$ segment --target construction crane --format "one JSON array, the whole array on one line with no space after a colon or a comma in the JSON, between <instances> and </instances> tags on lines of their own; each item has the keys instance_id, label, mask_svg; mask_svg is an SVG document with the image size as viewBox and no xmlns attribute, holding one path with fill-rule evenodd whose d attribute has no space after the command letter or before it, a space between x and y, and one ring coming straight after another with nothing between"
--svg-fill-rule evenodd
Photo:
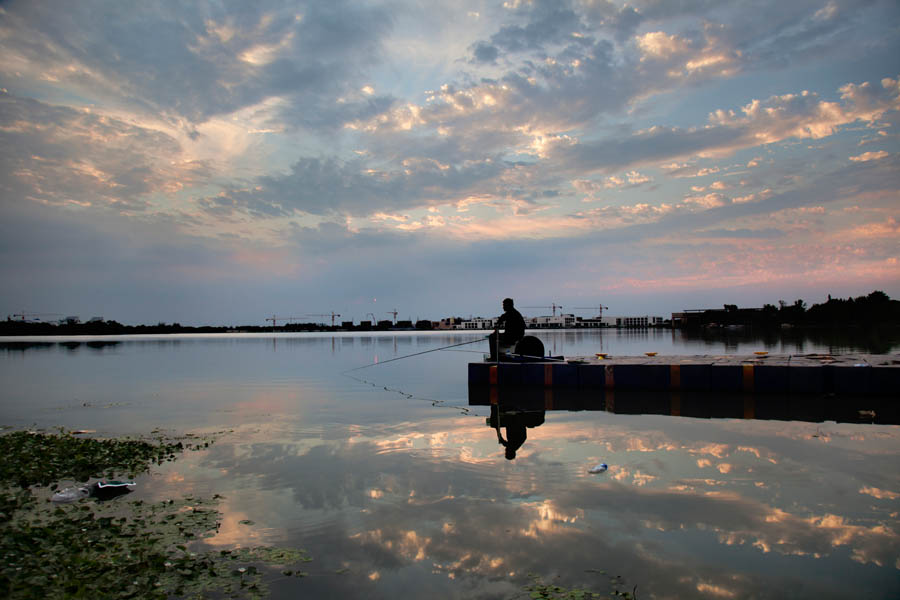
<instances>
[{"instance_id":1,"label":"construction crane","mask_svg":"<svg viewBox=\"0 0 900 600\"><path fill-rule=\"evenodd\" d=\"M396 322L396 319L398 312L396 308L395 308L391 311L386 311L386 314L392 314L393 318L393 321Z\"/></svg>"},{"instance_id":2,"label":"construction crane","mask_svg":"<svg viewBox=\"0 0 900 600\"><path fill-rule=\"evenodd\" d=\"M277 326L277 322L278 320L290 322L290 321L299 320L299 317L288 317L272 315L274 316L265 319L265 321L271 321L273 326L273 331Z\"/></svg>"},{"instance_id":3,"label":"construction crane","mask_svg":"<svg viewBox=\"0 0 900 600\"><path fill-rule=\"evenodd\" d=\"M40 313L25 311L24 310L20 313L14 314L11 317L18 318L23 322L27 320L40 320L39 316L40 317L53 316L61 316L61 313Z\"/></svg>"},{"instance_id":4,"label":"construction crane","mask_svg":"<svg viewBox=\"0 0 900 600\"><path fill-rule=\"evenodd\" d=\"M601 320L603 310L608 310L609 307L605 306L601 305L589 307L574 307L574 310L597 310L598 314L597 318Z\"/></svg>"},{"instance_id":5,"label":"construction crane","mask_svg":"<svg viewBox=\"0 0 900 600\"><path fill-rule=\"evenodd\" d=\"M560 311L560 315L562 312L563 306L552 302L551 306L525 306L521 308L552 308L552 314L555 318L557 307Z\"/></svg>"},{"instance_id":6,"label":"construction crane","mask_svg":"<svg viewBox=\"0 0 900 600\"><path fill-rule=\"evenodd\" d=\"M333 312L326 314L308 314L304 316L326 317L330 316L331 318L331 326L334 327L335 323L335 318L342 316L338 313Z\"/></svg>"}]
</instances>

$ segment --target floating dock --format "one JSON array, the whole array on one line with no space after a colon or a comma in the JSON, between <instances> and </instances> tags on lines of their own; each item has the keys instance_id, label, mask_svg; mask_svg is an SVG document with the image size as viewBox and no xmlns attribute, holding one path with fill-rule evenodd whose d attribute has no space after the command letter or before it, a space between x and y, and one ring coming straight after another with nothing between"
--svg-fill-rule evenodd
<instances>
[{"instance_id":1,"label":"floating dock","mask_svg":"<svg viewBox=\"0 0 900 600\"><path fill-rule=\"evenodd\" d=\"M857 396L829 394L816 395L686 392L675 391L663 392L566 389L486 386L469 386L469 406L499 406L501 411L529 412L564 411L603 411L618 414L660 415L712 419L743 419L824 422L828 421L854 423L887 424L900 425L900 404L894 397L877 395Z\"/></svg>"},{"instance_id":2,"label":"floating dock","mask_svg":"<svg viewBox=\"0 0 900 600\"><path fill-rule=\"evenodd\" d=\"M603 390L657 392L702 392L794 395L809 394L839 394L857 396L875 395L900 397L900 355L837 354L769 355L754 354L747 356L732 355L664 356L597 356L527 362L488 362L468 363L468 379L470 386L477 386L527 389L531 388L581 390Z\"/></svg>"}]
</instances>

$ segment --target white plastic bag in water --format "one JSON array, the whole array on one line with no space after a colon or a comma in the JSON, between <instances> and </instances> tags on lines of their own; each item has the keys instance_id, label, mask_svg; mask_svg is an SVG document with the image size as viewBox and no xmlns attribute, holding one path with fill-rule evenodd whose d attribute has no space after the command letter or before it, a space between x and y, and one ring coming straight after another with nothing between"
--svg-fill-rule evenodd
<instances>
[{"instance_id":1,"label":"white plastic bag in water","mask_svg":"<svg viewBox=\"0 0 900 600\"><path fill-rule=\"evenodd\" d=\"M85 487L71 487L58 491L51 497L51 501L59 503L68 503L76 501L82 498L87 498L90 494L90 490Z\"/></svg>"}]
</instances>

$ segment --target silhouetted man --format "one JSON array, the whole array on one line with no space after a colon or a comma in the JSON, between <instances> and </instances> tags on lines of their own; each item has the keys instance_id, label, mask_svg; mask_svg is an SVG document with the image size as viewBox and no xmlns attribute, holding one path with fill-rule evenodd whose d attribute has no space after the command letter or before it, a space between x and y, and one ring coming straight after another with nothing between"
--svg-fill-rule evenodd
<instances>
[{"instance_id":1,"label":"silhouetted man","mask_svg":"<svg viewBox=\"0 0 900 600\"><path fill-rule=\"evenodd\" d=\"M498 441L505 449L505 459L510 460L515 460L518 451L527 439L527 427L534 428L544 423L545 415L544 411L520 411L513 406L511 410L503 411L499 405L495 404L491 406L491 415L488 419L488 424L495 428ZM502 435L500 429L503 425L506 429L506 440Z\"/></svg>"},{"instance_id":2,"label":"silhouetted man","mask_svg":"<svg viewBox=\"0 0 900 600\"><path fill-rule=\"evenodd\" d=\"M525 323L523 317L514 307L514 301L510 298L505 298L502 303L504 314L499 317L495 326L495 330L488 338L490 347L491 359L496 361L498 354L497 355L498 338L500 346L509 347L513 347L525 336ZM505 328L504 333L499 333L499 328Z\"/></svg>"}]
</instances>

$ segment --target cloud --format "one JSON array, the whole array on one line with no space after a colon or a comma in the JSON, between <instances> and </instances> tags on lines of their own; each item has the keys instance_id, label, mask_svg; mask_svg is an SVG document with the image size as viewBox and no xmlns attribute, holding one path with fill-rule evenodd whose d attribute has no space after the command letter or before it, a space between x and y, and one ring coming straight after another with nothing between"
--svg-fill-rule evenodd
<instances>
[{"instance_id":1,"label":"cloud","mask_svg":"<svg viewBox=\"0 0 900 600\"><path fill-rule=\"evenodd\" d=\"M878 499L886 499L895 500L900 498L900 494L888 490L884 490L870 486L864 486L859 491L860 494L866 494L874 497Z\"/></svg>"},{"instance_id":2,"label":"cloud","mask_svg":"<svg viewBox=\"0 0 900 600\"><path fill-rule=\"evenodd\" d=\"M887 157L889 154L885 151L878 151L876 152L866 152L862 154L854 156L849 157L850 160L856 162L865 162L873 160L878 160Z\"/></svg>"},{"instance_id":3,"label":"cloud","mask_svg":"<svg viewBox=\"0 0 900 600\"><path fill-rule=\"evenodd\" d=\"M0 152L0 169L4 174L10 201L30 200L60 206L111 208L122 211L140 211L148 208L150 194L173 194L207 179L211 173L210 164L182 158L179 141L162 132L83 110L48 105L35 100L16 97L0 91L0 138L3 148Z\"/></svg>"},{"instance_id":4,"label":"cloud","mask_svg":"<svg viewBox=\"0 0 900 600\"><path fill-rule=\"evenodd\" d=\"M896 281L888 261L895 258L896 138L900 92L894 57L897 5L891 2L676 2L517 2L426 7L405 4L301 3L268 0L244 6L217 5L109 7L16 1L3 4L0 76L0 181L9 228L77 227L78 252L36 231L46 248L29 258L32 277L57 297L74 285L55 268L54 251L121 275L138 266L160 275L209 271L208 279L219 281L224 270L253 290L273 270L254 266L269 263L295 275L298 286L341 297L357 281L372 286L408 287L385 267L402 256L480 272L479 252L503 255L510 287L544 276L564 289L594 289L599 281L637 290L711 286L740 263L755 265L727 282L826 281L828 270L850 282ZM118 228L132 236L112 235L125 250L87 241ZM170 245L186 254L163 253L150 237L164 230ZM294 297L298 291L271 275L270 288ZM549 255L565 266L555 272L542 266ZM875 149L861 154L860 141L878 141ZM419 277L433 278L435 271L418 264ZM140 260L131 256L130 246L145 250ZM9 246L8 263L21 262ZM787 252L797 264L777 262Z\"/></svg>"},{"instance_id":5,"label":"cloud","mask_svg":"<svg viewBox=\"0 0 900 600\"><path fill-rule=\"evenodd\" d=\"M815 94L805 91L798 94L788 94L770 97L765 103L755 100L741 108L741 115L733 111L718 110L710 115L710 124L745 129L745 135L752 136L753 145L767 144L794 137L816 139L833 135L838 127L859 121L873 122L889 111L896 111L900 106L900 96L897 80L884 78L880 90L866 82L860 85L848 84L841 88L841 98L844 104L819 100Z\"/></svg>"},{"instance_id":6,"label":"cloud","mask_svg":"<svg viewBox=\"0 0 900 600\"><path fill-rule=\"evenodd\" d=\"M259 177L252 187L226 189L220 195L203 198L201 205L205 211L243 211L259 217L289 216L298 213L321 215L347 214L352 215L366 215L375 212L394 211L455 201L479 192L482 184L498 176L506 167L498 161L491 160L475 161L459 166L444 165L435 160L412 158L404 160L402 164L388 170L372 170L363 159L344 161L305 158L292 165L290 174Z\"/></svg>"},{"instance_id":7,"label":"cloud","mask_svg":"<svg viewBox=\"0 0 900 600\"><path fill-rule=\"evenodd\" d=\"M765 103L756 100L744 106L739 113L733 110L718 110L710 114L708 127L688 129L654 126L624 139L587 141L555 148L550 157L554 162L573 169L611 171L638 165L702 156L727 156L739 150L771 144L792 138L817 139L833 135L839 127L862 121L873 122L889 112L900 110L900 96L896 80L885 77L879 90L868 84L842 86L841 90L843 103L822 101L809 92L770 97ZM707 170L679 166L668 171L675 176L698 176L715 173L718 167Z\"/></svg>"},{"instance_id":8,"label":"cloud","mask_svg":"<svg viewBox=\"0 0 900 600\"><path fill-rule=\"evenodd\" d=\"M701 196L688 196L683 199L685 203L707 209L720 207L726 205L726 199L723 195L716 193L711 193Z\"/></svg>"},{"instance_id":9,"label":"cloud","mask_svg":"<svg viewBox=\"0 0 900 600\"><path fill-rule=\"evenodd\" d=\"M755 230L747 229L713 229L693 232L693 236L704 238L733 238L756 239L769 239L783 237L786 233L776 228L769 228L767 229L759 229Z\"/></svg>"},{"instance_id":10,"label":"cloud","mask_svg":"<svg viewBox=\"0 0 900 600\"><path fill-rule=\"evenodd\" d=\"M479 42L474 46L473 51L474 60L477 62L486 63L495 63L499 55L499 50L496 46L483 42Z\"/></svg>"},{"instance_id":11,"label":"cloud","mask_svg":"<svg viewBox=\"0 0 900 600\"><path fill-rule=\"evenodd\" d=\"M390 32L391 16L385 9L340 1L326 5L317 3L262 2L221 11L207 11L202 5L178 6L143 6L98 11L90 5L67 6L64 16L53 3L13 3L6 6L5 68L0 67L9 77L12 70L40 73L55 84L67 86L96 101L114 100L136 111L197 123L251 106L273 96L288 97L307 108L304 126L335 126L325 118L337 111L317 112L344 93L356 75L356 67L377 57L383 36Z\"/></svg>"},{"instance_id":12,"label":"cloud","mask_svg":"<svg viewBox=\"0 0 900 600\"><path fill-rule=\"evenodd\" d=\"M543 50L546 45L554 45L567 38L571 33L580 31L583 27L578 16L566 3L549 2L544 0L521 5L511 10L514 15L523 15L525 24L503 25L490 39L490 43L496 52L515 53Z\"/></svg>"},{"instance_id":13,"label":"cloud","mask_svg":"<svg viewBox=\"0 0 900 600\"><path fill-rule=\"evenodd\" d=\"M889 217L886 221L877 223L869 223L852 228L851 237L870 238L882 237L895 238L900 232L900 224L894 217Z\"/></svg>"}]
</instances>

